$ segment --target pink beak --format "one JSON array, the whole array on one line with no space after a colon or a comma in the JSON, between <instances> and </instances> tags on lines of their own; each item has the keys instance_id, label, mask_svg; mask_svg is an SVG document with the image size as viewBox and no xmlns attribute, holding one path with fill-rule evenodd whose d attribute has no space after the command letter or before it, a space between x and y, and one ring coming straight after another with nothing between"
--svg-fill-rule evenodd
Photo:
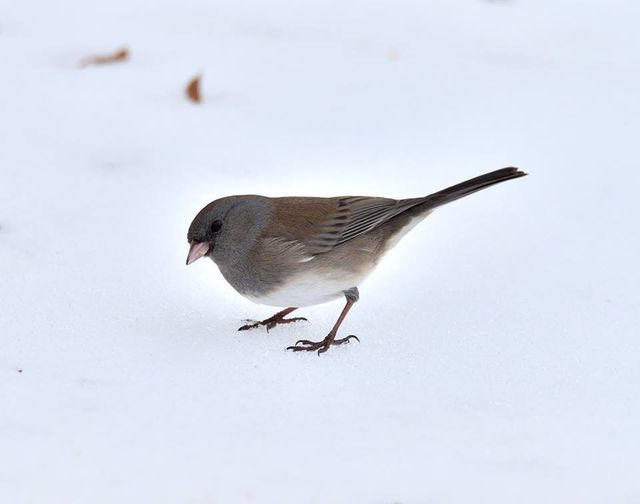
<instances>
[{"instance_id":1,"label":"pink beak","mask_svg":"<svg viewBox=\"0 0 640 504\"><path fill-rule=\"evenodd\" d=\"M209 249L209 244L205 242L200 242L190 241L190 249L187 257L186 264L189 265L204 256L205 256Z\"/></svg>"}]
</instances>

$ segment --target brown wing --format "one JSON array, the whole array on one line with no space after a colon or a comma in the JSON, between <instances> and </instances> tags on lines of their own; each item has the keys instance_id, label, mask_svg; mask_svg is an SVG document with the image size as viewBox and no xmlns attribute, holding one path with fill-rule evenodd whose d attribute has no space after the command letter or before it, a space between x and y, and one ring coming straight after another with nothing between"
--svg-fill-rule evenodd
<instances>
[{"instance_id":1,"label":"brown wing","mask_svg":"<svg viewBox=\"0 0 640 504\"><path fill-rule=\"evenodd\" d=\"M501 182L526 175L526 174L513 167L498 170L479 176L422 198L397 200L375 197L349 196L333 198L310 198L298 197L273 199L273 213L269 226L269 233L262 238L274 240L280 253L291 252L303 262L317 254L329 251L336 246L370 231L408 210L422 204L418 212L424 212Z\"/></svg>"},{"instance_id":2,"label":"brown wing","mask_svg":"<svg viewBox=\"0 0 640 504\"><path fill-rule=\"evenodd\" d=\"M397 200L377 197L347 196L335 198L277 198L274 202L274 215L271 222L278 222L276 226L270 226L273 235L265 238L278 238L289 241L299 250L302 245L305 254L310 257L330 250L340 244L364 234L405 211L423 202L424 198Z\"/></svg>"}]
</instances>

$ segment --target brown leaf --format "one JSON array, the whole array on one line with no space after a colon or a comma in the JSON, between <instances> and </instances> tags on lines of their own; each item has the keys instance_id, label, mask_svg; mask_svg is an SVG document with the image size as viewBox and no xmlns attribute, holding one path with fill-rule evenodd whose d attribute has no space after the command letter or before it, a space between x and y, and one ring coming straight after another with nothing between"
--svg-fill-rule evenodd
<instances>
[{"instance_id":1,"label":"brown leaf","mask_svg":"<svg viewBox=\"0 0 640 504\"><path fill-rule=\"evenodd\" d=\"M185 90L186 95L192 102L197 103L201 102L202 98L200 90L200 86L201 76L197 75L190 80Z\"/></svg>"},{"instance_id":2,"label":"brown leaf","mask_svg":"<svg viewBox=\"0 0 640 504\"><path fill-rule=\"evenodd\" d=\"M94 55L83 58L79 63L79 67L83 68L90 65L97 65L106 64L125 61L129 58L129 50L125 47L111 54L105 55Z\"/></svg>"}]
</instances>

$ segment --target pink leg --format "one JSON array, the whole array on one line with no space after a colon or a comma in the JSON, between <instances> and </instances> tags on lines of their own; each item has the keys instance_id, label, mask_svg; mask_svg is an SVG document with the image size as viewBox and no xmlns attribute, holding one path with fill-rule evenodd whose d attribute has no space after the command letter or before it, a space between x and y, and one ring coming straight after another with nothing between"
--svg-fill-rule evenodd
<instances>
[{"instance_id":1,"label":"pink leg","mask_svg":"<svg viewBox=\"0 0 640 504\"><path fill-rule=\"evenodd\" d=\"M318 342L314 342L309 340L298 340L295 345L287 347L287 350L293 350L294 352L305 351L317 351L319 355L327 351L332 346L347 343L352 339L360 341L354 334L341 339L336 339L336 335L339 328L352 306L357 300L357 290L356 292L356 296L351 296L347 292L347 302L334 326L326 337L322 340Z\"/></svg>"}]
</instances>

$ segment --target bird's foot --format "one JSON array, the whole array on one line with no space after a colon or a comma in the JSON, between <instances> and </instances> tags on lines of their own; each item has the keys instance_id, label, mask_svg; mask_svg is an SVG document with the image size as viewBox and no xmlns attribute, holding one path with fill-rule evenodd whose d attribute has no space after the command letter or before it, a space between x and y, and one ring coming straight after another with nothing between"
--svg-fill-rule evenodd
<instances>
[{"instance_id":1,"label":"bird's foot","mask_svg":"<svg viewBox=\"0 0 640 504\"><path fill-rule=\"evenodd\" d=\"M307 321L309 320L303 317L297 317L287 318L281 317L273 316L269 318L262 321L256 321L246 320L246 322L253 322L242 326L237 331L243 331L258 328L262 326L265 326L268 332L276 326L276 325L285 324L302 321Z\"/></svg>"},{"instance_id":2,"label":"bird's foot","mask_svg":"<svg viewBox=\"0 0 640 504\"><path fill-rule=\"evenodd\" d=\"M318 355L319 355L325 352L332 346L348 343L351 339L355 339L356 341L360 342L359 338L354 335L350 335L344 338L339 339L335 339L335 334L330 334L320 342L315 342L308 340L299 340L292 346L287 347L287 350L291 350L295 352L304 351L317 351Z\"/></svg>"}]
</instances>

